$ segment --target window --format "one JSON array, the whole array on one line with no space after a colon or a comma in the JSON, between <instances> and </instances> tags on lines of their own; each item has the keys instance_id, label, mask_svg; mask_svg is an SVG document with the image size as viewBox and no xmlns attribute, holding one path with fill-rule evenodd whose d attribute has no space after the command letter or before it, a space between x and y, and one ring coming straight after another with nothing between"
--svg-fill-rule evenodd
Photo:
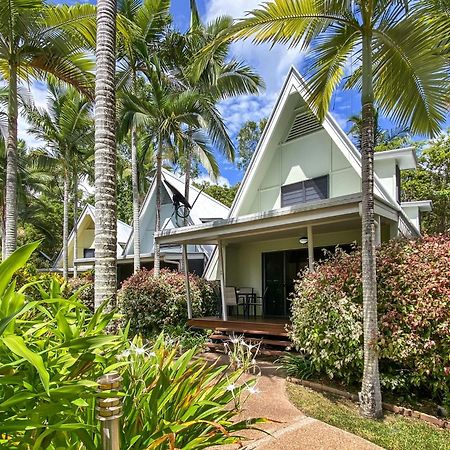
<instances>
[{"instance_id":1,"label":"window","mask_svg":"<svg viewBox=\"0 0 450 450\"><path fill-rule=\"evenodd\" d=\"M83 257L86 258L94 258L95 256L95 249L91 248L84 248L83 251Z\"/></svg>"},{"instance_id":2,"label":"window","mask_svg":"<svg viewBox=\"0 0 450 450\"><path fill-rule=\"evenodd\" d=\"M311 202L328 198L329 177L328 175L287 185L281 187L281 205L282 207Z\"/></svg>"}]
</instances>

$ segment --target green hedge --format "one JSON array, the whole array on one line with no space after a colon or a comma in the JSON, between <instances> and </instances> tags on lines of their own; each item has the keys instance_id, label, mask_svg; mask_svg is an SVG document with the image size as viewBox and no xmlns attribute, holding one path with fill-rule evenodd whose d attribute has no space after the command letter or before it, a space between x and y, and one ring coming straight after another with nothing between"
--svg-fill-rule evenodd
<instances>
[{"instance_id":1,"label":"green hedge","mask_svg":"<svg viewBox=\"0 0 450 450\"><path fill-rule=\"evenodd\" d=\"M379 343L381 381L384 389L403 394L420 393L448 403L450 398L450 240L448 236L439 235L412 241L394 240L383 245L377 252L377 277L379 324ZM334 256L318 265L315 272L305 274L296 285L292 306L292 328L290 334L297 348L301 349L312 362L316 372L351 383L360 383L363 365L362 343L363 339L362 316L361 256L359 248L350 254L339 251Z\"/></svg>"},{"instance_id":2,"label":"green hedge","mask_svg":"<svg viewBox=\"0 0 450 450\"><path fill-rule=\"evenodd\" d=\"M118 295L118 304L126 322L130 321L132 333L141 334L145 336L150 336L160 332L164 328L168 326L175 326L185 323L187 319L187 308L185 292L185 279L184 274L166 269L162 269L159 277L154 277L153 272L143 269L124 281ZM190 278L191 297L194 317L215 315L217 308L217 299L213 284L191 273Z\"/></svg>"}]
</instances>

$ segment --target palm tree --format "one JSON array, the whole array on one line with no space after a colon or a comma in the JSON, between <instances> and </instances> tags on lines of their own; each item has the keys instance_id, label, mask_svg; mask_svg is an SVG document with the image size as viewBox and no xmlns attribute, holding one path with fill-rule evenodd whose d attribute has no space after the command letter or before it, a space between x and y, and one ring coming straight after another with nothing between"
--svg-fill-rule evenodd
<instances>
[{"instance_id":1,"label":"palm tree","mask_svg":"<svg viewBox=\"0 0 450 450\"><path fill-rule=\"evenodd\" d=\"M48 110L41 111L36 108L27 108L27 118L31 126L29 132L48 143L49 155L55 159L62 175L63 183L63 277L68 279L68 249L69 223L69 204L70 186L72 186L74 211L74 261L77 257L76 253L77 245L77 232L76 228L78 192L78 178L81 162L87 159L92 148L92 121L90 113L90 104L87 99L72 88L66 89L51 81L48 86L49 91Z\"/></svg>"},{"instance_id":2,"label":"palm tree","mask_svg":"<svg viewBox=\"0 0 450 450\"><path fill-rule=\"evenodd\" d=\"M117 273L117 223L116 200L116 104L115 87L116 43L116 25L117 5L115 0L97 0L97 35L96 58L95 107L95 248L95 295L94 304L97 309L105 300L114 301L116 293Z\"/></svg>"},{"instance_id":3,"label":"palm tree","mask_svg":"<svg viewBox=\"0 0 450 450\"><path fill-rule=\"evenodd\" d=\"M54 179L52 172L54 165L53 159L48 157L46 153L42 150L34 150L30 151L26 146L24 140L18 140L18 170L17 174L18 184L18 213L21 220L36 227L49 237L48 230L43 227L40 217L45 214L47 206L40 201L40 194L47 191ZM5 259L4 252L5 227L4 218L5 204L6 158L6 141L0 133L0 225L2 244L2 259Z\"/></svg>"},{"instance_id":4,"label":"palm tree","mask_svg":"<svg viewBox=\"0 0 450 450\"><path fill-rule=\"evenodd\" d=\"M408 134L408 130L405 128L396 128L388 130L381 128L379 121L379 114L377 110L375 110L374 117L374 148L376 152L378 146L386 146L389 144L393 145L405 143L407 142ZM351 135L354 139L358 148L361 148L362 124L362 118L359 113L348 118L348 120L351 124L348 134Z\"/></svg>"},{"instance_id":5,"label":"palm tree","mask_svg":"<svg viewBox=\"0 0 450 450\"><path fill-rule=\"evenodd\" d=\"M132 36L131 42L129 41L119 50L119 79L121 84L129 85L132 93L136 95L138 87L138 78L145 65L142 60L148 57L148 52L157 49L165 31L165 27L170 21L169 9L171 2L167 0L157 1L145 1L141 3L131 0L119 0L118 9L122 16L129 20L135 26L135 31ZM132 193L133 205L134 272L138 271L141 265L140 258L140 230L139 217L141 192L139 188L139 178L143 176L139 173L138 136L136 126L133 126L130 132Z\"/></svg>"},{"instance_id":6,"label":"palm tree","mask_svg":"<svg viewBox=\"0 0 450 450\"><path fill-rule=\"evenodd\" d=\"M8 126L5 207L5 256L9 255L15 250L17 235L17 131L18 105L18 87L21 79L37 78L42 79L50 74L65 82L73 85L85 92L89 91L90 81L89 72L92 68L92 61L82 50L92 24L94 7L88 4L82 5L54 7L46 5L43 0L11 0L0 2L0 77L8 81Z\"/></svg>"},{"instance_id":7,"label":"palm tree","mask_svg":"<svg viewBox=\"0 0 450 450\"><path fill-rule=\"evenodd\" d=\"M323 119L329 107L332 93L341 85L346 62L355 57L360 65L344 84L344 88L358 88L361 93L362 123L361 151L362 155L362 264L364 331L364 368L360 400L361 412L364 416L378 417L382 415L381 395L376 344L377 338L377 308L373 177L375 104L381 113L389 116L400 126L406 126L414 133L434 134L438 132L446 111L448 95L448 87L445 70L445 59L431 51L436 41L435 29L429 26L424 18L425 11L418 2L410 1L359 0L353 1L321 0L274 0L250 12L246 18L238 22L232 32L235 39L253 37L254 42L282 43L308 50L309 101L319 118Z\"/></svg>"},{"instance_id":8,"label":"palm tree","mask_svg":"<svg viewBox=\"0 0 450 450\"><path fill-rule=\"evenodd\" d=\"M210 102L214 105L224 99L242 95L257 94L264 84L262 79L248 66L241 61L229 58L229 42L222 42L211 50L207 56L208 63L199 71L195 71L193 63L196 54L215 40L232 26L232 18L227 16L218 17L212 23L202 24L195 0L190 0L191 14L190 27L186 36L184 50L178 53L183 56L179 66L181 79L189 86L210 97ZM203 117L208 134L214 146L220 150L228 160L234 161L234 148L221 116L213 113L206 108ZM189 189L191 174L192 156L192 149L188 146L184 154L185 166L185 197L189 202Z\"/></svg>"},{"instance_id":9,"label":"palm tree","mask_svg":"<svg viewBox=\"0 0 450 450\"><path fill-rule=\"evenodd\" d=\"M120 122L122 130L128 130L133 127L147 131L149 140L154 143L156 154L156 210L155 231L159 232L161 228L160 212L161 206L162 167L164 150L174 152L176 148L181 148L188 143L193 147L203 149L199 154L203 165L212 173L217 173L218 169L217 163L213 155L206 146L201 132L202 122L203 105L210 101L207 97L195 91L187 89L181 91L176 81L162 71L158 57L148 61L148 69L146 73L148 84L147 96L137 96L130 92L125 92L121 98L121 118ZM160 269L160 253L159 244L155 240L154 247L154 274L158 277ZM210 109L217 114L213 105L209 104Z\"/></svg>"}]
</instances>

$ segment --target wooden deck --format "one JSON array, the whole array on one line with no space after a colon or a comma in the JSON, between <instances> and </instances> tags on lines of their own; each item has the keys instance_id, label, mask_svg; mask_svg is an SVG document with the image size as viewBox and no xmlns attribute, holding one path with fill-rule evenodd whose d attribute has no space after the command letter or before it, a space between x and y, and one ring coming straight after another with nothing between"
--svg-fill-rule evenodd
<instances>
[{"instance_id":1,"label":"wooden deck","mask_svg":"<svg viewBox=\"0 0 450 450\"><path fill-rule=\"evenodd\" d=\"M206 317L202 318L196 318L188 320L188 325L194 328L209 329L215 330L228 333L235 332L235 333L252 334L264 336L268 336L289 337L286 328L290 323L289 319L280 319L276 318L272 319L268 318L246 319L231 317L226 321L216 317Z\"/></svg>"}]
</instances>

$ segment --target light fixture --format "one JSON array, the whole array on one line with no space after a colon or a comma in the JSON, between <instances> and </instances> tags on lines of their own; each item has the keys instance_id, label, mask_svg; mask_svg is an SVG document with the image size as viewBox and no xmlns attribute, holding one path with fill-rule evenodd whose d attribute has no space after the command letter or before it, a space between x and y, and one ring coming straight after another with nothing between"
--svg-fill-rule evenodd
<instances>
[{"instance_id":1,"label":"light fixture","mask_svg":"<svg viewBox=\"0 0 450 450\"><path fill-rule=\"evenodd\" d=\"M299 239L299 243L303 245L306 245L308 242L308 238L306 237L300 237Z\"/></svg>"}]
</instances>

